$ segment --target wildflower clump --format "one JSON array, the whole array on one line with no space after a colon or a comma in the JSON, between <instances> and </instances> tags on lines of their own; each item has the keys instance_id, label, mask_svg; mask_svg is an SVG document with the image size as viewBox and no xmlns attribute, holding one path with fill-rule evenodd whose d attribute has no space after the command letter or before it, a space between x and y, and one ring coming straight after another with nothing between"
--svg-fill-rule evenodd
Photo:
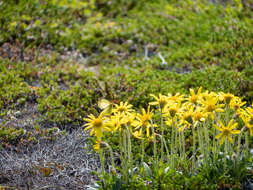
<instances>
[{"instance_id":1,"label":"wildflower clump","mask_svg":"<svg viewBox=\"0 0 253 190\"><path fill-rule=\"evenodd\" d=\"M180 93L164 95L160 94L156 96L152 94L150 95L155 100L149 103L147 108L142 108L140 112L127 102L122 102L115 104L107 100L100 100L99 105L102 111L98 117L91 115L86 119L85 130L91 129L91 135L95 134L96 142L94 149L103 153L103 148L99 145L104 142L110 147L110 139L106 138L106 133L118 138L119 152L110 148L113 167L115 167L114 160L114 155L118 154L121 162L120 166L113 169L120 173L126 181L133 175L133 169L145 167L147 161L152 167L157 169L164 164L168 165L176 171L183 167L193 174L197 172L199 167L207 166L219 159L223 160L225 166L227 157L233 157L236 166L241 159L247 156L251 145L249 138L253 133L253 105L246 107L246 103L241 98L229 93L220 92L220 93L205 91L200 87L196 92L190 88L190 95L178 94ZM133 143L142 149L137 148L133 149ZM141 157L133 157L133 152ZM139 171L141 175L144 170L140 169ZM149 154L145 151L150 149Z\"/></svg>"}]
</instances>

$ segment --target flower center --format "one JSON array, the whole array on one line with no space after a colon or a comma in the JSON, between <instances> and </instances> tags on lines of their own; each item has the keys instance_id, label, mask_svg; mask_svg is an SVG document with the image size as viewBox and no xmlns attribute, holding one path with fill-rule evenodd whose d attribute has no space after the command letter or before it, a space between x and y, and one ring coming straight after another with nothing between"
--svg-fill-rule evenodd
<instances>
[{"instance_id":1,"label":"flower center","mask_svg":"<svg viewBox=\"0 0 253 190\"><path fill-rule=\"evenodd\" d=\"M228 129L224 129L223 132L224 135L227 136L230 134L230 130Z\"/></svg>"},{"instance_id":2,"label":"flower center","mask_svg":"<svg viewBox=\"0 0 253 190\"><path fill-rule=\"evenodd\" d=\"M143 125L146 126L149 124L150 117L148 116L150 115L144 115L142 119Z\"/></svg>"},{"instance_id":3,"label":"flower center","mask_svg":"<svg viewBox=\"0 0 253 190\"><path fill-rule=\"evenodd\" d=\"M193 123L192 115L190 114L186 114L188 115L184 116L184 119L191 124Z\"/></svg>"},{"instance_id":4,"label":"flower center","mask_svg":"<svg viewBox=\"0 0 253 190\"><path fill-rule=\"evenodd\" d=\"M125 107L120 107L116 110L119 112L126 112L127 110L127 108Z\"/></svg>"},{"instance_id":5,"label":"flower center","mask_svg":"<svg viewBox=\"0 0 253 190\"><path fill-rule=\"evenodd\" d=\"M209 104L206 109L208 111L206 112L211 112L215 110L215 105L211 104Z\"/></svg>"},{"instance_id":6,"label":"flower center","mask_svg":"<svg viewBox=\"0 0 253 190\"><path fill-rule=\"evenodd\" d=\"M194 118L196 121L200 121L201 117L202 119L202 114L201 113L196 113L194 116Z\"/></svg>"},{"instance_id":7,"label":"flower center","mask_svg":"<svg viewBox=\"0 0 253 190\"><path fill-rule=\"evenodd\" d=\"M197 102L198 98L198 96L196 95L192 95L190 98L190 102L195 103Z\"/></svg>"},{"instance_id":8,"label":"flower center","mask_svg":"<svg viewBox=\"0 0 253 190\"><path fill-rule=\"evenodd\" d=\"M231 94L228 94L224 96L224 99L227 104L229 104L233 97Z\"/></svg>"},{"instance_id":9,"label":"flower center","mask_svg":"<svg viewBox=\"0 0 253 190\"><path fill-rule=\"evenodd\" d=\"M173 117L174 117L177 112L177 109L175 108L171 108L170 107L169 112L172 118Z\"/></svg>"},{"instance_id":10,"label":"flower center","mask_svg":"<svg viewBox=\"0 0 253 190\"><path fill-rule=\"evenodd\" d=\"M96 127L97 128L102 127L103 122L102 121L101 119L95 119L93 124L95 128Z\"/></svg>"},{"instance_id":11,"label":"flower center","mask_svg":"<svg viewBox=\"0 0 253 190\"><path fill-rule=\"evenodd\" d=\"M234 107L235 110L237 110L241 107L240 106L239 104L235 104Z\"/></svg>"}]
</instances>

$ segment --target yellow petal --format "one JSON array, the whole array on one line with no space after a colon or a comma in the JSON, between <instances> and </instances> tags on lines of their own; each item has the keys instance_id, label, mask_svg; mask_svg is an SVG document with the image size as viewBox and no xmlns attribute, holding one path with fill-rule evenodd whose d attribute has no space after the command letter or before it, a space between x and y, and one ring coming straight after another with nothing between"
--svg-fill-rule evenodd
<instances>
[{"instance_id":1,"label":"yellow petal","mask_svg":"<svg viewBox=\"0 0 253 190\"><path fill-rule=\"evenodd\" d=\"M193 95L195 95L194 90L190 88L189 91L190 89L190 94Z\"/></svg>"},{"instance_id":2,"label":"yellow petal","mask_svg":"<svg viewBox=\"0 0 253 190\"><path fill-rule=\"evenodd\" d=\"M93 126L89 126L84 129L85 131L91 129L92 127Z\"/></svg>"},{"instance_id":3,"label":"yellow petal","mask_svg":"<svg viewBox=\"0 0 253 190\"><path fill-rule=\"evenodd\" d=\"M222 131L222 129L216 125L214 123L214 127L220 131Z\"/></svg>"},{"instance_id":4,"label":"yellow petal","mask_svg":"<svg viewBox=\"0 0 253 190\"><path fill-rule=\"evenodd\" d=\"M225 128L225 127L221 120L219 120L219 122L221 126L221 128Z\"/></svg>"},{"instance_id":5,"label":"yellow petal","mask_svg":"<svg viewBox=\"0 0 253 190\"><path fill-rule=\"evenodd\" d=\"M219 139L222 135L222 133L219 134L214 138Z\"/></svg>"},{"instance_id":6,"label":"yellow petal","mask_svg":"<svg viewBox=\"0 0 253 190\"><path fill-rule=\"evenodd\" d=\"M147 130L147 137L151 136L150 135L150 131L148 126L146 130Z\"/></svg>"},{"instance_id":7,"label":"yellow petal","mask_svg":"<svg viewBox=\"0 0 253 190\"><path fill-rule=\"evenodd\" d=\"M232 119L231 119L228 124L228 127L231 126L234 120Z\"/></svg>"},{"instance_id":8,"label":"yellow petal","mask_svg":"<svg viewBox=\"0 0 253 190\"><path fill-rule=\"evenodd\" d=\"M237 128L238 123L234 123L230 128L231 130L235 128L236 126Z\"/></svg>"},{"instance_id":9,"label":"yellow petal","mask_svg":"<svg viewBox=\"0 0 253 190\"><path fill-rule=\"evenodd\" d=\"M230 132L233 134L240 134L240 130L235 130Z\"/></svg>"},{"instance_id":10,"label":"yellow petal","mask_svg":"<svg viewBox=\"0 0 253 190\"><path fill-rule=\"evenodd\" d=\"M222 136L222 138L220 142L221 146L223 144L225 140L225 136Z\"/></svg>"}]
</instances>

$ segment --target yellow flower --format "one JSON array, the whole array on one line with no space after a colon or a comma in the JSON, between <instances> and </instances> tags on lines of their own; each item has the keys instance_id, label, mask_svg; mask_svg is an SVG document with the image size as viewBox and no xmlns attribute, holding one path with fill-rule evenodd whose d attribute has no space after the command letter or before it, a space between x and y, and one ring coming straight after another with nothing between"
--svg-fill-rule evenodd
<instances>
[{"instance_id":1,"label":"yellow flower","mask_svg":"<svg viewBox=\"0 0 253 190\"><path fill-rule=\"evenodd\" d=\"M159 94L159 96L158 97L152 94L149 95L151 96L157 101L151 102L150 101L149 105L158 105L162 108L168 103L168 99L165 95Z\"/></svg>"},{"instance_id":2,"label":"yellow flower","mask_svg":"<svg viewBox=\"0 0 253 190\"><path fill-rule=\"evenodd\" d=\"M235 96L230 102L229 106L231 106L229 107L235 111L240 111L241 107L246 104L246 102L242 102L242 100L238 97Z\"/></svg>"},{"instance_id":3,"label":"yellow flower","mask_svg":"<svg viewBox=\"0 0 253 190\"><path fill-rule=\"evenodd\" d=\"M150 131L149 129L151 126L150 121L153 115L153 111L150 111L150 107L149 105L147 111L144 109L142 109L142 114L137 113L139 114L137 114L137 118L136 118L138 122L136 126L137 126L136 129L140 128L141 127L145 127L146 129L147 137L151 136L150 135Z\"/></svg>"},{"instance_id":4,"label":"yellow flower","mask_svg":"<svg viewBox=\"0 0 253 190\"><path fill-rule=\"evenodd\" d=\"M224 103L228 104L232 101L230 100L233 100L235 96L234 95L230 93L225 93L221 92L218 94L220 101L226 102Z\"/></svg>"},{"instance_id":5,"label":"yellow flower","mask_svg":"<svg viewBox=\"0 0 253 190\"><path fill-rule=\"evenodd\" d=\"M131 126L135 126L133 127L137 126L138 122L137 123L136 116L138 114L134 113L130 113L132 114L124 115L126 116L122 119L122 123L123 123L129 127Z\"/></svg>"},{"instance_id":6,"label":"yellow flower","mask_svg":"<svg viewBox=\"0 0 253 190\"><path fill-rule=\"evenodd\" d=\"M168 116L172 118L174 118L179 111L180 111L181 103L181 102L178 103L174 102L172 103L170 103L165 106L163 110L164 116Z\"/></svg>"},{"instance_id":7,"label":"yellow flower","mask_svg":"<svg viewBox=\"0 0 253 190\"><path fill-rule=\"evenodd\" d=\"M134 110L131 109L132 105L130 104L127 103L129 102L122 103L124 102L120 102L120 104L119 105L115 104L115 108L116 107L113 111L115 113L122 113L127 114L131 112L132 111Z\"/></svg>"},{"instance_id":8,"label":"yellow flower","mask_svg":"<svg viewBox=\"0 0 253 190\"><path fill-rule=\"evenodd\" d=\"M253 109L249 107L245 109L246 110L241 109L240 114L239 114L245 125L249 130L250 132L251 137L253 134Z\"/></svg>"},{"instance_id":9,"label":"yellow flower","mask_svg":"<svg viewBox=\"0 0 253 190\"><path fill-rule=\"evenodd\" d=\"M142 129L138 130L134 131L136 132L132 132L132 134L135 138L143 140L144 138L142 133Z\"/></svg>"},{"instance_id":10,"label":"yellow flower","mask_svg":"<svg viewBox=\"0 0 253 190\"><path fill-rule=\"evenodd\" d=\"M111 130L106 124L104 120L106 119L102 117L104 116L103 111L97 118L92 114L89 115L88 118L86 118L83 120L88 122L83 126L86 126L85 130L87 130L92 129L90 133L91 137L94 133L98 140L99 140L102 138L103 134L103 130L111 131L109 130Z\"/></svg>"},{"instance_id":11,"label":"yellow flower","mask_svg":"<svg viewBox=\"0 0 253 190\"><path fill-rule=\"evenodd\" d=\"M233 124L234 120L233 119L231 120L230 121L227 126L223 126L225 125L220 121L219 122L221 127L220 127L216 125L213 126L220 131L222 132L214 138L218 139L221 138L220 144L223 144L225 140L226 136L231 143L232 143L232 140L231 135L234 134L239 134L240 132L240 130L233 130L238 124L237 122Z\"/></svg>"},{"instance_id":12,"label":"yellow flower","mask_svg":"<svg viewBox=\"0 0 253 190\"><path fill-rule=\"evenodd\" d=\"M122 120L124 116L123 114L119 113L115 115L110 117L110 119L107 123L107 125L111 128L113 132L117 131L118 129L121 130Z\"/></svg>"},{"instance_id":13,"label":"yellow flower","mask_svg":"<svg viewBox=\"0 0 253 190\"><path fill-rule=\"evenodd\" d=\"M178 102L178 103L183 101L185 99L184 96L185 95L180 95L180 93L175 93L177 94L173 95L169 93L168 94L168 100L174 102Z\"/></svg>"},{"instance_id":14,"label":"yellow flower","mask_svg":"<svg viewBox=\"0 0 253 190\"><path fill-rule=\"evenodd\" d=\"M190 88L190 92L191 96L190 94L189 98L187 98L188 101L194 104L196 104L200 98L201 97L201 93L202 87L200 87L197 92L196 95L194 91L194 90Z\"/></svg>"},{"instance_id":15,"label":"yellow flower","mask_svg":"<svg viewBox=\"0 0 253 190\"><path fill-rule=\"evenodd\" d=\"M182 109L180 114L179 115L180 121L178 125L179 129L179 131L183 131L185 129L190 127L193 123L193 106L187 106L186 108Z\"/></svg>"},{"instance_id":16,"label":"yellow flower","mask_svg":"<svg viewBox=\"0 0 253 190\"><path fill-rule=\"evenodd\" d=\"M205 121L207 117L207 113L203 112L199 107L196 111L194 111L193 115L194 127L196 127L198 123L203 122Z\"/></svg>"},{"instance_id":17,"label":"yellow flower","mask_svg":"<svg viewBox=\"0 0 253 190\"><path fill-rule=\"evenodd\" d=\"M173 122L172 118L167 117L167 120L165 122L166 125L170 126L174 123Z\"/></svg>"},{"instance_id":18,"label":"yellow flower","mask_svg":"<svg viewBox=\"0 0 253 190\"><path fill-rule=\"evenodd\" d=\"M201 100L201 103L204 107L204 112L208 113L214 121L214 114L212 113L217 112L223 112L225 111L221 108L225 105L223 104L218 104L217 106L217 103L219 99L217 96L212 96L213 95L209 96L206 96L205 99Z\"/></svg>"},{"instance_id":19,"label":"yellow flower","mask_svg":"<svg viewBox=\"0 0 253 190\"><path fill-rule=\"evenodd\" d=\"M250 122L249 120L250 124L252 124L253 126L253 108L249 107L248 107L244 110L246 110L247 114L250 119ZM253 106L253 105L252 104L252 106Z\"/></svg>"}]
</instances>

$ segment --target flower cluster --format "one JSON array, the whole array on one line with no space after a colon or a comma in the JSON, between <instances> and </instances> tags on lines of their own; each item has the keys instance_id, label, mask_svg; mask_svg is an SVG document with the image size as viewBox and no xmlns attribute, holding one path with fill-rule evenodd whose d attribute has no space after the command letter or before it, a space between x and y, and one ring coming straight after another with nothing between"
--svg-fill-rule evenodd
<instances>
[{"instance_id":1,"label":"flower cluster","mask_svg":"<svg viewBox=\"0 0 253 190\"><path fill-rule=\"evenodd\" d=\"M158 97L152 94L151 95L155 100L154 102L150 102L147 110L143 109L138 113L133 109L131 104L120 102L120 104L113 104L104 99L99 102L99 106L104 111L97 117L91 114L89 117L83 120L87 121L85 130L92 129L90 134L96 136L98 141L100 141L104 131L115 133L116 132L124 127L128 129L134 137L139 138L150 137L150 125L157 126L156 124L151 124L152 118L156 110L151 110L150 106L156 106L162 113L162 117L165 118L167 127L171 127L172 123L174 123L174 127L181 131L187 130L192 127L197 127L209 120L217 120L219 112L224 112L224 109L229 108L234 112L234 116L239 116L243 121L245 125L249 130L252 136L253 129L253 110L250 106L244 109L242 107L247 103L242 101L240 98L229 93L217 93L205 91L206 92L201 92L202 88L200 87L196 94L192 88L188 97L178 93L174 95L168 94L167 96L159 94ZM233 119L229 121L227 127L219 120L218 125L214 124L213 126L222 132L216 136L217 138L222 137L221 145L224 141L224 137L226 137L231 141L230 135L239 134L238 130L232 131L238 125Z\"/></svg>"},{"instance_id":2,"label":"flower cluster","mask_svg":"<svg viewBox=\"0 0 253 190\"><path fill-rule=\"evenodd\" d=\"M121 102L118 104L114 104L109 101L104 99L100 100L99 107L103 110L98 117L91 115L83 120L87 121L85 130L91 129L90 134L96 136L96 142L94 149L98 151L103 138L103 133L119 134L119 143L123 148L122 155L127 154L131 159L131 146L131 141L130 137L141 140L144 147L143 142L153 142L154 160L158 160L160 156L160 161L170 160L173 166L178 158L185 159L190 155L193 162L198 155L203 155L204 158L208 160L211 154L215 157L221 151L227 152L235 150L235 141L238 140L237 154L241 153L241 138L246 137L244 142L248 142L248 135L253 135L253 107L245 107L246 102L243 102L241 98L229 93L220 92L218 93L206 91L202 92L202 86L196 91L190 89L189 95L178 94L180 93L164 95L160 94L156 96L152 94L150 95L154 100L152 103L151 101L146 109L142 109L138 112L134 110L132 105L127 102ZM186 132L192 136L190 144L191 148L186 149L185 136ZM162 147L157 152L157 144ZM249 145L244 146L249 148ZM165 152L167 156L164 156Z\"/></svg>"}]
</instances>

